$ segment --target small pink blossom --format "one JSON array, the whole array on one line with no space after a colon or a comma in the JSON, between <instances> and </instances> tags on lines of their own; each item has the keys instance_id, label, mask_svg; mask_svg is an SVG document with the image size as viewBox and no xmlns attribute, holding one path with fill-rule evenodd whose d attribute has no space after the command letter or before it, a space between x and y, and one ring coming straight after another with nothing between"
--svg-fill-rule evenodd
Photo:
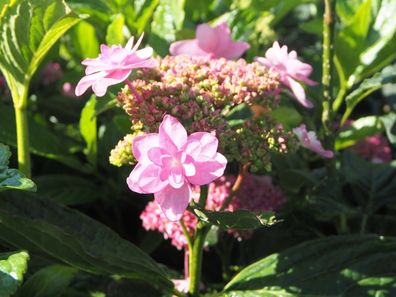
<instances>
[{"instance_id":1,"label":"small pink blossom","mask_svg":"<svg viewBox=\"0 0 396 297\"><path fill-rule=\"evenodd\" d=\"M137 49L141 43L143 37L143 33L134 46L133 47L134 38L129 39L124 49L121 45L114 45L109 47L103 43L100 48L101 52L97 58L91 59L86 59L81 63L86 66L85 75L79 82L74 93L78 96L82 95L89 87L92 87L94 93L101 98L106 92L108 87L125 81L131 73L133 69L140 68L152 68L157 66L157 62L151 58L153 50L150 46L140 50Z\"/></svg>"},{"instance_id":2,"label":"small pink blossom","mask_svg":"<svg viewBox=\"0 0 396 297\"><path fill-rule=\"evenodd\" d=\"M66 97L75 98L76 96L74 91L75 89L75 85L69 82L65 82L62 86L62 95Z\"/></svg>"},{"instance_id":3,"label":"small pink blossom","mask_svg":"<svg viewBox=\"0 0 396 297\"><path fill-rule=\"evenodd\" d=\"M51 63L46 64L43 69L42 72L42 82L44 85L48 85L58 80L63 76L63 72L59 63L53 62L49 62Z\"/></svg>"},{"instance_id":4,"label":"small pink blossom","mask_svg":"<svg viewBox=\"0 0 396 297\"><path fill-rule=\"evenodd\" d=\"M213 28L207 24L201 24L197 26L196 35L196 39L184 40L178 41L171 44L170 49L171 56L172 55L206 56L204 57L215 58L238 59L250 46L248 43L240 41L232 42L230 29L227 23L224 22Z\"/></svg>"},{"instance_id":5,"label":"small pink blossom","mask_svg":"<svg viewBox=\"0 0 396 297\"><path fill-rule=\"evenodd\" d=\"M392 154L390 145L386 138L380 134L369 136L361 140L351 147L351 150L363 158L374 163L384 163L392 161Z\"/></svg>"},{"instance_id":6,"label":"small pink blossom","mask_svg":"<svg viewBox=\"0 0 396 297\"><path fill-rule=\"evenodd\" d=\"M292 91L298 102L300 102L305 108L313 108L313 103L307 99L304 89L300 82L302 82L310 86L318 84L307 77L312 73L312 66L299 60L298 60L296 51L292 51L288 54L288 48L285 44L282 48L276 40L272 47L267 50L264 57L256 57L254 60L266 66L280 75L280 81Z\"/></svg>"},{"instance_id":7,"label":"small pink blossom","mask_svg":"<svg viewBox=\"0 0 396 297\"><path fill-rule=\"evenodd\" d=\"M172 279L172 281L176 289L181 292L186 293L188 292L189 288L190 279L188 278L184 279Z\"/></svg>"},{"instance_id":8,"label":"small pink blossom","mask_svg":"<svg viewBox=\"0 0 396 297\"><path fill-rule=\"evenodd\" d=\"M154 193L155 200L160 206L167 218L172 221L179 220L190 202L192 195L191 185L203 185L208 184L219 177L223 175L227 162L226 158L221 154L217 152L218 145L218 141L216 137L210 133L204 132L197 132L188 136L185 129L177 119L166 114L159 128L159 133L151 133L141 136L136 137L133 143L132 151L134 156L138 162L133 170L127 180L128 185L131 190L140 193Z\"/></svg>"},{"instance_id":9,"label":"small pink blossom","mask_svg":"<svg viewBox=\"0 0 396 297\"><path fill-rule=\"evenodd\" d=\"M306 129L306 124L302 124L298 127L293 129L294 134L296 135L300 142L302 146L326 158L333 158L334 155L333 151L329 150L325 150L322 146L321 142L317 139L316 133L313 131L309 131L309 133Z\"/></svg>"}]
</instances>

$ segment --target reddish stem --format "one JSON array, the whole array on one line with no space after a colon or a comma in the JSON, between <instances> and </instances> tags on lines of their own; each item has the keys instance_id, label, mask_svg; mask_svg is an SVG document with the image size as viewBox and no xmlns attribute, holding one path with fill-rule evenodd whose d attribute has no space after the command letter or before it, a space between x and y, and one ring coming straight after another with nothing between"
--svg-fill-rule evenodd
<instances>
[{"instance_id":1,"label":"reddish stem","mask_svg":"<svg viewBox=\"0 0 396 297\"><path fill-rule=\"evenodd\" d=\"M125 81L125 82L128 86L131 92L135 98L138 103L141 103L143 100L139 93L136 90L132 84L127 78Z\"/></svg>"}]
</instances>

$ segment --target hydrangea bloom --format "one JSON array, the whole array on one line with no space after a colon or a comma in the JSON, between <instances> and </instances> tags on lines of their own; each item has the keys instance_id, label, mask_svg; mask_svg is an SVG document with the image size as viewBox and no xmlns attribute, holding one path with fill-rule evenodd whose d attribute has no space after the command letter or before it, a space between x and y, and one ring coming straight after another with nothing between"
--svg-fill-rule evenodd
<instances>
[{"instance_id":1,"label":"hydrangea bloom","mask_svg":"<svg viewBox=\"0 0 396 297\"><path fill-rule=\"evenodd\" d=\"M265 176L259 176L251 174L247 174L239 192L234 198L226 210L231 211L238 209L246 209L252 211L267 211L271 210L275 211L279 209L285 201L284 195L280 188L274 185L269 177ZM156 230L163 233L165 239L170 239L172 245L181 250L187 246L187 242L179 222L173 222L168 220L155 202L149 202L140 216L143 226L147 230ZM211 210L219 210L230 193L232 185L235 181L235 176L223 176L208 185L208 196L206 204L206 209ZM182 218L187 230L192 234L196 227L198 220L191 212L185 211ZM251 232L232 230L228 232L239 240L248 238ZM193 187L193 200L198 201L200 195L200 191L199 187Z\"/></svg>"},{"instance_id":2,"label":"hydrangea bloom","mask_svg":"<svg viewBox=\"0 0 396 297\"><path fill-rule=\"evenodd\" d=\"M391 162L392 158L391 148L386 138L380 134L375 135L366 137L351 147L352 152L353 151L363 158L374 163L380 163Z\"/></svg>"},{"instance_id":3,"label":"hydrangea bloom","mask_svg":"<svg viewBox=\"0 0 396 297\"><path fill-rule=\"evenodd\" d=\"M313 106L312 102L307 99L304 89L300 83L301 82L311 86L318 84L307 77L312 73L312 66L299 60L298 60L296 51L292 51L288 54L288 47L285 45L281 47L278 42L274 42L273 46L267 50L264 57L256 57L255 60L271 69L279 74L281 83L290 88L298 102L300 102L305 108L312 108Z\"/></svg>"},{"instance_id":4,"label":"hydrangea bloom","mask_svg":"<svg viewBox=\"0 0 396 297\"><path fill-rule=\"evenodd\" d=\"M171 44L170 49L171 55L205 56L211 58L219 58L234 59L238 58L250 47L248 43L239 41L232 41L230 29L227 23L225 21L213 28L207 24L202 24L197 26L196 35L196 39L178 41Z\"/></svg>"},{"instance_id":5,"label":"hydrangea bloom","mask_svg":"<svg viewBox=\"0 0 396 297\"><path fill-rule=\"evenodd\" d=\"M268 68L256 62L248 63L244 60L232 61L224 59L210 59L206 57L168 56L161 60L158 68L150 69L141 69L133 73L131 77L131 83L133 87L140 95L143 100L137 101L134 95L126 87L118 95L118 101L130 117L133 125L140 125L145 132L156 132L164 114L170 114L182 121L184 126L189 133L201 131L208 132L215 132L219 142L220 148L228 160L252 164L252 168L265 168L270 158L270 151L284 151L293 147L292 142L295 138L266 114L278 106L278 99L273 95L278 86L278 74L269 72ZM264 112L257 118L249 118L244 121L230 125L227 118L229 111L242 103L248 108L253 105L260 106Z\"/></svg>"},{"instance_id":6,"label":"hydrangea bloom","mask_svg":"<svg viewBox=\"0 0 396 297\"><path fill-rule=\"evenodd\" d=\"M298 127L293 129L293 131L299 140L301 145L306 148L326 158L333 158L334 154L333 151L324 149L321 143L317 138L316 133L313 131L309 131L309 133L306 129L306 124L302 124Z\"/></svg>"},{"instance_id":7,"label":"hydrangea bloom","mask_svg":"<svg viewBox=\"0 0 396 297\"><path fill-rule=\"evenodd\" d=\"M109 47L103 43L100 48L101 52L97 58L91 59L86 59L81 63L87 67L85 71L86 75L78 83L75 92L77 96L82 95L90 86L98 97L103 96L106 92L108 87L125 81L131 73L133 69L144 67L147 68L155 67L158 63L151 58L153 50L150 46L140 50L137 50L143 38L143 33L134 46L133 47L134 38L129 39L124 49L121 45L114 45Z\"/></svg>"},{"instance_id":8,"label":"hydrangea bloom","mask_svg":"<svg viewBox=\"0 0 396 297\"><path fill-rule=\"evenodd\" d=\"M51 63L46 64L43 69L41 74L42 76L42 82L44 85L48 85L58 80L63 77L63 72L59 63L53 62L49 62Z\"/></svg>"},{"instance_id":9,"label":"hydrangea bloom","mask_svg":"<svg viewBox=\"0 0 396 297\"><path fill-rule=\"evenodd\" d=\"M218 145L218 141L216 137L209 133L203 132L196 132L187 137L187 132L177 119L166 114L159 128L159 133L152 133L136 137L133 142L133 154L138 162L128 178L127 182L131 190L140 193L154 193L155 199L168 219L174 221L179 219L185 210L191 199L191 185L204 185L209 183L223 175L227 162L226 158L221 154L217 152Z\"/></svg>"}]
</instances>

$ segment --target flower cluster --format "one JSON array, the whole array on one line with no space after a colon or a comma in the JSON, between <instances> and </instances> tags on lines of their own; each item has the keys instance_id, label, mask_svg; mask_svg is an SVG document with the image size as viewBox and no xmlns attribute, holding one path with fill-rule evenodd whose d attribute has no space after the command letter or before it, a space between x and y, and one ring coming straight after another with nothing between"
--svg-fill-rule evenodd
<instances>
[{"instance_id":1,"label":"flower cluster","mask_svg":"<svg viewBox=\"0 0 396 297\"><path fill-rule=\"evenodd\" d=\"M387 139L381 134L376 134L378 135L369 136L361 140L351 147L350 149L360 156L364 159L370 161L374 163L382 163L391 162L392 158L391 148Z\"/></svg>"},{"instance_id":2,"label":"flower cluster","mask_svg":"<svg viewBox=\"0 0 396 297\"><path fill-rule=\"evenodd\" d=\"M251 174L247 174L238 193L234 198L226 210L231 211L238 209L244 209L257 212L262 211L277 210L282 206L285 201L284 195L280 188L274 185L269 177L265 176L259 176ZM168 220L155 202L149 202L140 216L143 226L147 230L155 230L163 233L165 239L170 239L172 245L179 249L185 248L187 244L182 228L179 222L173 222ZM206 204L206 209L211 210L219 210L230 193L233 184L235 180L235 176L224 176L209 184L208 189L208 196ZM198 220L191 212L185 211L182 218L187 230L192 234L196 227ZM244 231L231 230L228 232L239 240L247 238L252 233ZM194 201L198 201L200 193L199 187L194 187L193 192Z\"/></svg>"},{"instance_id":3,"label":"flower cluster","mask_svg":"<svg viewBox=\"0 0 396 297\"><path fill-rule=\"evenodd\" d=\"M116 147L112 150L110 154L109 161L112 165L119 167L123 166L124 165L132 165L136 164L136 160L133 155L132 152L132 148L133 140L138 136L143 134L139 131L136 131L138 132L132 134L128 134L121 140L117 143Z\"/></svg>"},{"instance_id":4,"label":"flower cluster","mask_svg":"<svg viewBox=\"0 0 396 297\"><path fill-rule=\"evenodd\" d=\"M229 161L235 160L242 163L258 162L257 166L261 168L269 159L268 150L279 150L278 139L282 139L285 144L281 147L286 148L290 137L280 126L264 114L260 118L254 119L230 121L227 115L237 106L244 105L248 111L251 105L258 105L267 112L277 107L279 102L274 94L278 89L278 76L259 63L248 63L243 60L233 61L222 59L211 59L206 57L168 56L161 60L158 68L150 69L142 69L133 74L131 84L134 90L139 94L140 99L126 87L118 96L119 103L131 117L132 125L141 124L145 132L153 132L157 130L164 115L169 114L178 118L190 134L199 131L214 132L219 140L220 149L226 156Z\"/></svg>"}]
</instances>

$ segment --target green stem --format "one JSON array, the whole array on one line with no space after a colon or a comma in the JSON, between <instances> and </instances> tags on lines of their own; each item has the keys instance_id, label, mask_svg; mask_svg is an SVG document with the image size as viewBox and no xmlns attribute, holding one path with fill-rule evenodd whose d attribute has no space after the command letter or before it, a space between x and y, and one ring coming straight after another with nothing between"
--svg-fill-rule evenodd
<instances>
[{"instance_id":1,"label":"green stem","mask_svg":"<svg viewBox=\"0 0 396 297\"><path fill-rule=\"evenodd\" d=\"M324 0L325 7L323 21L323 65L322 74L323 96L323 103L322 122L326 137L330 138L333 122L332 102L333 96L332 92L333 82L333 56L334 25L335 21L334 14L335 4L336 0Z\"/></svg>"},{"instance_id":2,"label":"green stem","mask_svg":"<svg viewBox=\"0 0 396 297\"><path fill-rule=\"evenodd\" d=\"M364 234L366 232L366 228L368 219L368 215L366 214L364 214L362 218L360 229L360 234Z\"/></svg>"},{"instance_id":3,"label":"green stem","mask_svg":"<svg viewBox=\"0 0 396 297\"><path fill-rule=\"evenodd\" d=\"M250 165L251 164L243 164L245 165L240 165L239 172L236 180L232 188L230 193L224 202L220 209L220 211L224 211L229 205L232 201L232 200L239 190L241 186L244 179L244 177Z\"/></svg>"},{"instance_id":4,"label":"green stem","mask_svg":"<svg viewBox=\"0 0 396 297\"><path fill-rule=\"evenodd\" d=\"M189 292L193 297L198 296L199 291L199 287L201 280L202 269L202 265L203 249L206 237L210 229L210 226L203 226L198 225L195 238L193 244L192 250L190 251L189 270L190 283L189 286Z\"/></svg>"},{"instance_id":5,"label":"green stem","mask_svg":"<svg viewBox=\"0 0 396 297\"><path fill-rule=\"evenodd\" d=\"M174 296L181 297L187 297L187 296L186 294L181 292L176 289L172 289L174 290L172 292Z\"/></svg>"},{"instance_id":6,"label":"green stem","mask_svg":"<svg viewBox=\"0 0 396 297\"><path fill-rule=\"evenodd\" d=\"M16 130L17 134L17 140L18 162L18 166L20 171L27 177L31 177L31 168L30 151L29 140L28 121L26 104L20 104L19 106L15 105Z\"/></svg>"}]
</instances>

